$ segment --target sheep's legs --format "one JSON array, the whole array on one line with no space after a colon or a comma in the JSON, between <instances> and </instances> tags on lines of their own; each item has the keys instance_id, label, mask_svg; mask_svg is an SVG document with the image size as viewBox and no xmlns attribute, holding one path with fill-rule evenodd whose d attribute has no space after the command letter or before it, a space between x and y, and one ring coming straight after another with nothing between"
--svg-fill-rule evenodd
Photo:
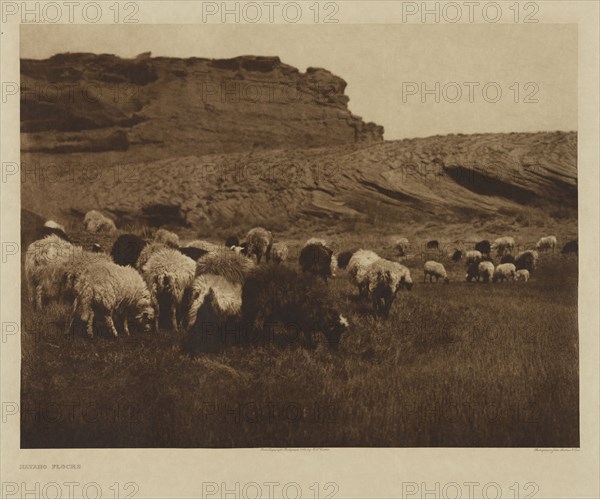
<instances>
[{"instance_id":1,"label":"sheep's legs","mask_svg":"<svg viewBox=\"0 0 600 499\"><path fill-rule=\"evenodd\" d=\"M106 322L108 325L114 337L118 337L118 333L113 320L112 316L109 314L108 313L105 317Z\"/></svg>"},{"instance_id":2,"label":"sheep's legs","mask_svg":"<svg viewBox=\"0 0 600 499\"><path fill-rule=\"evenodd\" d=\"M174 302L171 306L171 324L174 331L176 332L178 331L177 314L177 308Z\"/></svg>"},{"instance_id":3,"label":"sheep's legs","mask_svg":"<svg viewBox=\"0 0 600 499\"><path fill-rule=\"evenodd\" d=\"M86 324L86 330L88 338L93 338L94 334L93 329L94 311L90 311L82 315L82 320L87 323Z\"/></svg>"},{"instance_id":4,"label":"sheep's legs","mask_svg":"<svg viewBox=\"0 0 600 499\"><path fill-rule=\"evenodd\" d=\"M127 318L128 317L124 316L122 322L122 326L124 331L127 336L130 336L130 332L128 326Z\"/></svg>"}]
</instances>

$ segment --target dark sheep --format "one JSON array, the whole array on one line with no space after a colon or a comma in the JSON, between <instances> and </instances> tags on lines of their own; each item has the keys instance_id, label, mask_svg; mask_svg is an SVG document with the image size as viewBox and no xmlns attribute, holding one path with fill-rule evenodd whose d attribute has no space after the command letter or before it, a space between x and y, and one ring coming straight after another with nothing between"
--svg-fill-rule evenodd
<instances>
[{"instance_id":1,"label":"dark sheep","mask_svg":"<svg viewBox=\"0 0 600 499\"><path fill-rule=\"evenodd\" d=\"M135 268L136 264L141 252L148 243L145 240L138 236L133 234L121 234L112 246L111 255L114 262L122 266L131 266Z\"/></svg>"},{"instance_id":2,"label":"dark sheep","mask_svg":"<svg viewBox=\"0 0 600 499\"><path fill-rule=\"evenodd\" d=\"M426 248L429 249L438 249L439 247L439 241L437 240L431 240L426 243Z\"/></svg>"},{"instance_id":3,"label":"dark sheep","mask_svg":"<svg viewBox=\"0 0 600 499\"><path fill-rule=\"evenodd\" d=\"M351 250L349 251L345 251L339 254L337 258L338 266L338 268L342 269L346 269L350 260L355 252L357 250Z\"/></svg>"},{"instance_id":4,"label":"dark sheep","mask_svg":"<svg viewBox=\"0 0 600 499\"><path fill-rule=\"evenodd\" d=\"M467 267L467 271L466 278L467 282L471 282L474 279L478 281L479 281L479 261L477 261L472 263Z\"/></svg>"},{"instance_id":5,"label":"dark sheep","mask_svg":"<svg viewBox=\"0 0 600 499\"><path fill-rule=\"evenodd\" d=\"M200 258L208 253L208 251L206 250L194 247L186 247L182 248L179 248L179 251L186 256L196 261Z\"/></svg>"},{"instance_id":6,"label":"dark sheep","mask_svg":"<svg viewBox=\"0 0 600 499\"><path fill-rule=\"evenodd\" d=\"M508 263L516 264L515 263L516 261L514 256L510 254L507 254L502 257L500 261L501 264Z\"/></svg>"},{"instance_id":7,"label":"dark sheep","mask_svg":"<svg viewBox=\"0 0 600 499\"><path fill-rule=\"evenodd\" d=\"M342 335L348 324L345 318L338 313L326 285L313 275L299 272L288 267L271 265L258 268L249 275L244 284L242 291L242 321L245 327L259 335L262 343L281 339L282 335L275 335L273 331L282 332L288 343L293 343L302 337L307 348L314 348L313 333L318 332L323 333L331 349L337 349Z\"/></svg>"},{"instance_id":8,"label":"dark sheep","mask_svg":"<svg viewBox=\"0 0 600 499\"><path fill-rule=\"evenodd\" d=\"M516 270L520 270L525 269L531 273L535 270L537 261L536 254L532 251L526 251L517 256L515 263Z\"/></svg>"},{"instance_id":9,"label":"dark sheep","mask_svg":"<svg viewBox=\"0 0 600 499\"><path fill-rule=\"evenodd\" d=\"M67 235L64 231L58 228L42 226L37 229L35 233L35 240L39 240L51 235L55 235L60 238L66 241L71 243L72 241Z\"/></svg>"},{"instance_id":10,"label":"dark sheep","mask_svg":"<svg viewBox=\"0 0 600 499\"><path fill-rule=\"evenodd\" d=\"M573 253L577 254L578 252L578 242L577 240L573 240L568 242L563 246L562 253L564 254Z\"/></svg>"},{"instance_id":11,"label":"dark sheep","mask_svg":"<svg viewBox=\"0 0 600 499\"><path fill-rule=\"evenodd\" d=\"M320 277L326 282L332 275L332 259L333 251L330 249L320 244L312 244L312 243L305 246L302 250L299 257L299 262L303 272L311 273Z\"/></svg>"},{"instance_id":12,"label":"dark sheep","mask_svg":"<svg viewBox=\"0 0 600 499\"><path fill-rule=\"evenodd\" d=\"M225 246L229 248L230 248L233 246L239 246L240 244L239 238L236 236L228 236L225 241Z\"/></svg>"},{"instance_id":13,"label":"dark sheep","mask_svg":"<svg viewBox=\"0 0 600 499\"><path fill-rule=\"evenodd\" d=\"M491 244L489 240L483 240L478 242L475 246L475 250L479 251L483 254L485 255L489 255L491 251Z\"/></svg>"},{"instance_id":14,"label":"dark sheep","mask_svg":"<svg viewBox=\"0 0 600 499\"><path fill-rule=\"evenodd\" d=\"M451 258L453 260L451 261L457 262L461 260L462 256L462 251L458 250L455 250Z\"/></svg>"}]
</instances>

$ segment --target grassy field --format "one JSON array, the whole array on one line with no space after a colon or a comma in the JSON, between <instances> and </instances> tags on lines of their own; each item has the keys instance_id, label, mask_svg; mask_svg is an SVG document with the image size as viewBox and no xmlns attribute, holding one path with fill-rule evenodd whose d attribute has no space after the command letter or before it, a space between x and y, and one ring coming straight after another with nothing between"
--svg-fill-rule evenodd
<instances>
[{"instance_id":1,"label":"grassy field","mask_svg":"<svg viewBox=\"0 0 600 499\"><path fill-rule=\"evenodd\" d=\"M329 283L340 309L352 324L335 354L328 351L322 337L315 352L297 347L229 348L218 354L205 354L192 359L181 352L182 336L166 330L154 335L135 334L114 339L99 334L93 340L63 333L68 308L54 304L41 313L33 312L22 289L22 399L21 442L23 448L124 447L303 447L372 446L415 447L427 446L540 447L579 447L579 403L577 301L578 270L576 257L545 254L528 284L469 284L464 281L464 264L443 261L453 281L448 285L423 284L421 257L406 260L416 283L412 291L399 293L388 320L373 317L368 306L360 302L344 271ZM340 236L337 245L350 247L358 242ZM364 246L382 251L370 243L375 237L364 242Z\"/></svg>"}]
</instances>

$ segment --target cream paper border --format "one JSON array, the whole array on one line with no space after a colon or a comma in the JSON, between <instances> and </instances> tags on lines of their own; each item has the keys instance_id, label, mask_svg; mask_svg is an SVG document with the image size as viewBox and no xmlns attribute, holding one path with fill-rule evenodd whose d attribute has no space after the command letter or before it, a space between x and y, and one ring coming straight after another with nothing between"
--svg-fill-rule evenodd
<instances>
[{"instance_id":1,"label":"cream paper border","mask_svg":"<svg viewBox=\"0 0 600 499\"><path fill-rule=\"evenodd\" d=\"M77 496L87 484L88 497L95 497L93 482L102 487L103 497L115 497L109 487L117 482L121 488L118 497L127 497L122 485L131 481L139 484L138 498L236 497L236 484L252 498L257 491L246 485L256 483L261 486L262 497L282 495L283 485L288 484L287 496L295 497L293 482L300 486L304 497L316 497L310 487L314 483L334 482L340 487L334 497L354 498L439 497L457 495L450 483L460 484L463 497L480 497L485 484L499 483L504 497L515 497L509 487L516 482L520 483L522 497L526 497L522 487L529 482L539 484L538 498L599 498L599 396L598 247L599 129L598 82L599 4L595 1L537 1L541 23L576 23L579 31L579 117L578 138L580 274L579 306L581 422L581 448L540 452L533 449L422 449L230 450L135 449L131 450L19 450L19 417L6 414L7 403L19 402L20 346L18 335L7 335L12 323L20 322L20 276L19 255L12 255L12 243L19 241L20 180L18 175L8 175L11 162L19 164L19 98L7 98L1 109L2 177L1 190L2 292L1 395L3 411L1 425L1 482L19 484L18 494L5 497L38 497L32 493L25 495L25 486L31 491L37 481L41 487L53 481L62 486L62 497L67 497L65 483L72 482ZM144 24L202 24L202 2L138 1L138 20ZM344 24L402 23L402 10L409 2L375 1L340 1L338 17ZM19 16L13 16L1 25L1 54L2 82L19 82ZM18 464L48 464L81 463L78 471L18 470ZM212 483L217 484L217 495L208 495ZM493 485L485 490L490 498L496 495ZM106 14L98 23L111 23L110 15ZM55 489L45 488L49 497L55 497ZM99 2L105 12L112 3ZM3 2L3 12L7 3L21 6L21 2ZM506 10L512 2L498 2ZM305 10L313 2L299 2ZM409 496L414 484L419 488ZM322 487L319 497L326 497Z\"/></svg>"}]
</instances>

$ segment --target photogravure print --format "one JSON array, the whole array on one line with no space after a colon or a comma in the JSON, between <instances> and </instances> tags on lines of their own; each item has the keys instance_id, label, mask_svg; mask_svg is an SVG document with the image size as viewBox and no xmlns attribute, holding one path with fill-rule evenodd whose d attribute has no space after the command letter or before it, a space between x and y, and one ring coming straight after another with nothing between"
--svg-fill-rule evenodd
<instances>
[{"instance_id":1,"label":"photogravure print","mask_svg":"<svg viewBox=\"0 0 600 499\"><path fill-rule=\"evenodd\" d=\"M20 315L2 315L1 346L20 349L20 397L2 397L2 425L18 424L20 449L253 449L264 454L323 456L345 448L471 448L536 449L540 454L582 450L580 383L580 232L581 222L578 25L545 24L543 2L400 2L390 7L394 22L346 24L357 2L198 2L191 8L196 24L146 25L148 2L4 2L1 23L20 23L19 77L2 79L2 107L19 103L20 157L3 155L1 185L21 194L12 216L20 221L19 238L2 238L2 265L21 269ZM81 480L82 461L29 459L14 464L21 471L74 473L60 479L2 480L2 497L151 497L139 479ZM193 495L200 497L355 497L335 475L324 473L313 478L223 480L215 476L195 476ZM405 475L395 482L395 497L545 497L544 483L536 478L424 480Z\"/></svg>"}]
</instances>

